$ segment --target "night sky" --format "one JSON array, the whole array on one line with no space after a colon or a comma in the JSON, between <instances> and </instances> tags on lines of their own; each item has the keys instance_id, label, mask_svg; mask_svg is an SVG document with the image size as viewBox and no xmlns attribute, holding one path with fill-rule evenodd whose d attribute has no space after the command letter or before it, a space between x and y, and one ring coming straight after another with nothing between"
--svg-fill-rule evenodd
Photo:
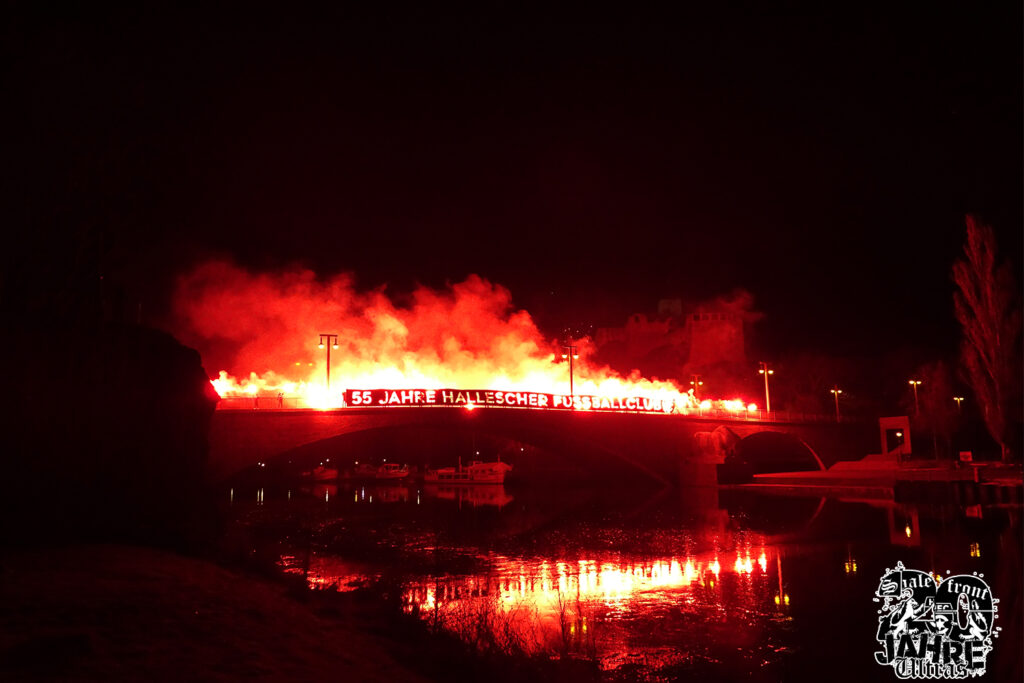
<instances>
[{"instance_id":1,"label":"night sky","mask_svg":"<svg viewBox=\"0 0 1024 683\"><path fill-rule=\"evenodd\" d=\"M303 15L158 11L43 10L30 3L8 3L3 33L9 164L4 178L13 229L4 292L70 280L85 288L97 267L157 322L166 313L174 276L205 257L227 257L256 270L303 264L325 273L353 270L363 285L405 290L417 283L439 286L474 272L502 284L550 331L570 323L618 324L631 312L653 310L659 297L709 298L745 287L762 313L757 342L767 351L800 348L873 353L899 343L949 353L957 343L948 270L963 240L965 212L991 223L1020 274L1022 208L1021 11L1012 3L874 9L860 3L802 11L792 4L768 13L520 13L511 2L474 15L439 15L424 9L373 16L342 9Z\"/></svg>"}]
</instances>

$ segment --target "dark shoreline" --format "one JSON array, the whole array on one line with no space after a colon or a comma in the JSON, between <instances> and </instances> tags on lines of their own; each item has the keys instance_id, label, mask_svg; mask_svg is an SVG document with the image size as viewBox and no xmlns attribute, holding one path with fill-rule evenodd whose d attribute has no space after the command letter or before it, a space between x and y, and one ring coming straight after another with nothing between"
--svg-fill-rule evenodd
<instances>
[{"instance_id":1,"label":"dark shoreline","mask_svg":"<svg viewBox=\"0 0 1024 683\"><path fill-rule=\"evenodd\" d=\"M477 655L453 636L431 632L419 619L391 610L388 596L371 590L352 593L308 589L299 577L267 577L264 572L141 546L96 544L3 551L0 567L0 598L5 606L0 619L0 673L5 680L231 680L256 677L266 680L495 680L598 680L596 666L586 662Z\"/></svg>"}]
</instances>

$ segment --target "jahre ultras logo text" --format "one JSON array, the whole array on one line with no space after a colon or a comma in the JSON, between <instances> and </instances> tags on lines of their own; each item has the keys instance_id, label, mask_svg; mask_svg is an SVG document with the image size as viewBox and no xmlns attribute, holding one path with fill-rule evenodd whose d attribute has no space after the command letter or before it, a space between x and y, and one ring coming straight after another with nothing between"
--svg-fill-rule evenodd
<instances>
[{"instance_id":1,"label":"jahre ultras logo text","mask_svg":"<svg viewBox=\"0 0 1024 683\"><path fill-rule=\"evenodd\" d=\"M994 626L999 601L993 597L991 590L980 574L934 577L926 572L906 568L899 562L894 569L885 570L875 594L875 602L882 602L876 638L883 648L874 655L879 664L892 667L897 677L904 679L913 678L958 679L981 675L985 672L987 659L1000 628Z\"/></svg>"}]
</instances>

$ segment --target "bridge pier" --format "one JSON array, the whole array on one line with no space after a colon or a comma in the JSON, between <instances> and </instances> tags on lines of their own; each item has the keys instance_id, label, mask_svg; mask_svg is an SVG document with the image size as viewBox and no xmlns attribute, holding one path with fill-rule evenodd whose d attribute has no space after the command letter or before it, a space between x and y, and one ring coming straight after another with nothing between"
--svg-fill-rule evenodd
<instances>
[{"instance_id":1,"label":"bridge pier","mask_svg":"<svg viewBox=\"0 0 1024 683\"><path fill-rule=\"evenodd\" d=\"M686 492L681 498L684 509L687 513L702 519L709 515L714 515L719 509L717 466L723 462L725 458L705 453L699 453L694 455L684 455L679 461L679 469L678 486Z\"/></svg>"}]
</instances>

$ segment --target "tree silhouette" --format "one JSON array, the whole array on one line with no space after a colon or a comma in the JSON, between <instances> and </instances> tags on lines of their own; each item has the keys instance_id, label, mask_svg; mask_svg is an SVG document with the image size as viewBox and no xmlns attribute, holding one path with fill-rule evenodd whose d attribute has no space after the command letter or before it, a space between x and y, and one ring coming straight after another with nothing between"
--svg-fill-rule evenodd
<instances>
[{"instance_id":1,"label":"tree silhouette","mask_svg":"<svg viewBox=\"0 0 1024 683\"><path fill-rule=\"evenodd\" d=\"M1008 263L997 264L995 238L992 228L979 222L973 216L966 216L967 231L963 258L953 264L952 277L959 290L954 293L955 312L963 330L961 356L965 375L974 392L986 426L994 440L999 444L1003 461L1010 461L1017 453L1019 410L1021 396L1020 355L1021 312L1012 270Z\"/></svg>"}]
</instances>

